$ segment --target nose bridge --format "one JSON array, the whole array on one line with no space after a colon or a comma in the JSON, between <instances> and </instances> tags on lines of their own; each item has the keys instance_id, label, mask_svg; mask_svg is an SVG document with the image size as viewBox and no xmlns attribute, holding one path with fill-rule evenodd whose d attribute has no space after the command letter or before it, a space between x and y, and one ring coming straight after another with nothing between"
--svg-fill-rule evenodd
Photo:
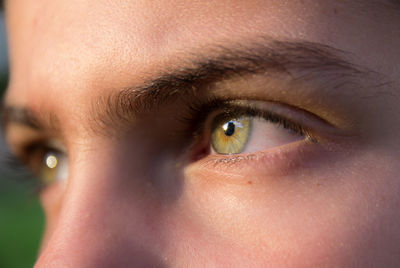
<instances>
[{"instance_id":1,"label":"nose bridge","mask_svg":"<svg viewBox=\"0 0 400 268\"><path fill-rule=\"evenodd\" d=\"M156 209L153 202L147 193L146 185L139 180L126 179L134 176L132 168L129 174L105 156L97 150L78 158L85 160L71 164L70 177L56 225L51 227L52 232L35 267L118 267L122 266L131 267L133 263L143 266L162 266L148 242L154 241L155 226L150 224L157 216ZM153 213L145 212L149 210Z\"/></svg>"}]
</instances>

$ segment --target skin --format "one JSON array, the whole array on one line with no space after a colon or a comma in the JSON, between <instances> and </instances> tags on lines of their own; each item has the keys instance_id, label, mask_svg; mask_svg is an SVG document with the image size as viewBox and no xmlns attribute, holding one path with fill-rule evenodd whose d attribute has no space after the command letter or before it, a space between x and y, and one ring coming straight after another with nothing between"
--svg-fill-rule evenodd
<instances>
[{"instance_id":1,"label":"skin","mask_svg":"<svg viewBox=\"0 0 400 268\"><path fill-rule=\"evenodd\" d=\"M47 221L41 252L35 267L152 267L398 267L400 263L400 144L399 68L400 54L399 9L386 7L383 1L360 3L353 1L202 1L10 0L6 8L10 48L11 78L6 100L7 105L28 107L44 120L57 122L57 127L40 132L14 122L7 125L7 137L15 153L21 154L21 145L38 136L58 141L68 155L69 173L67 181L52 183L40 193ZM332 46L343 53L346 60L370 73L368 79L356 79L356 86L324 90L324 77L317 83L292 84L286 76L262 74L218 81L205 91L205 95L232 96L241 101L247 95L256 96L261 106L292 114L295 120L303 117L301 111L307 111L306 119L317 134L318 143L287 137L276 146L263 142L267 138L260 134L250 151L258 153L241 157L201 154L196 149L184 150L181 139L167 138L167 134L180 125L172 118L187 106L187 102L180 100L133 118L127 128L106 125L101 132L89 127L96 119L92 104L99 98L133 85L138 86L168 70L187 66L192 54L211 55L209 47L221 44L242 44L261 37L280 40L299 40Z\"/></svg>"}]
</instances>

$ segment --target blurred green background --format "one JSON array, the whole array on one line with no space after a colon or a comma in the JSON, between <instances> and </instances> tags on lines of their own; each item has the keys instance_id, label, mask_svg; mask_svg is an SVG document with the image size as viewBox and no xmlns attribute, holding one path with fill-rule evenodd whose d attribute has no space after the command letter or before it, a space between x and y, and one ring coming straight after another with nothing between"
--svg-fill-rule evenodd
<instances>
[{"instance_id":1,"label":"blurred green background","mask_svg":"<svg viewBox=\"0 0 400 268\"><path fill-rule=\"evenodd\" d=\"M14 267L18 268L28 267L32 267L36 258L43 221L42 213L37 199L28 191L26 186L22 186L18 183L10 179L11 176L6 176L2 170L0 182L0 267L8 268Z\"/></svg>"},{"instance_id":2,"label":"blurred green background","mask_svg":"<svg viewBox=\"0 0 400 268\"><path fill-rule=\"evenodd\" d=\"M36 259L42 228L44 222L37 195L35 195L30 184L22 178L21 172L15 172L10 168L7 167L7 149L3 137L2 131L0 131L0 228L0 268L19 268L32 267ZM7 83L7 76L6 43L5 38L3 17L0 12L0 93L2 97Z\"/></svg>"}]
</instances>

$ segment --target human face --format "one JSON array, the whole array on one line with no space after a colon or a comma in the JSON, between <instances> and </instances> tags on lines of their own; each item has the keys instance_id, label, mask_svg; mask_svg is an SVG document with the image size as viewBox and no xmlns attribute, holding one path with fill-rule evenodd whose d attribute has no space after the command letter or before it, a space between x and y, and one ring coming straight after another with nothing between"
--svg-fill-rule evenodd
<instances>
[{"instance_id":1,"label":"human face","mask_svg":"<svg viewBox=\"0 0 400 268\"><path fill-rule=\"evenodd\" d=\"M11 75L4 116L7 136L13 150L41 179L44 186L40 194L47 221L42 247L36 267L124 267L137 266L220 267L398 267L400 263L400 124L399 85L400 9L389 1L255 1L205 1L10 0L6 8L10 47Z\"/></svg>"}]
</instances>

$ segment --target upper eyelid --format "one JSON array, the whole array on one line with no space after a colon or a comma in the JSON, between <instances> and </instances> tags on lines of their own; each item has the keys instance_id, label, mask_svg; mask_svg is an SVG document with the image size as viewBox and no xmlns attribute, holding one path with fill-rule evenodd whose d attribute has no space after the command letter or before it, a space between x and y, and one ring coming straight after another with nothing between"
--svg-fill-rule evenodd
<instances>
[{"instance_id":1,"label":"upper eyelid","mask_svg":"<svg viewBox=\"0 0 400 268\"><path fill-rule=\"evenodd\" d=\"M221 113L226 113L229 117L229 114L238 115L238 114L262 117L273 123L282 124L288 124L286 127L298 133L303 135L312 141L316 142L318 139L318 135L311 125L307 121L314 120L310 118L307 120L300 117L305 117L305 115L300 115L294 116L295 113L300 113L299 108L295 111L291 111L292 117L288 116L287 110L293 109L290 106L280 110L282 111L276 111L278 109L266 108L267 107L262 108L255 104L267 103L271 106L284 106L284 104L263 101L247 100L227 100L215 99L210 102L212 106L198 104L198 108L192 108L200 114L193 120L198 122L196 127L195 133L203 132L210 123L205 121L211 121L210 115L212 112L215 116ZM312 115L307 115L307 117L313 117ZM301 111L305 114L309 112ZM282 110L286 110L285 114ZM317 117L315 114L314 117Z\"/></svg>"},{"instance_id":2,"label":"upper eyelid","mask_svg":"<svg viewBox=\"0 0 400 268\"><path fill-rule=\"evenodd\" d=\"M223 112L226 116L228 120L230 117L241 116L246 116L257 117L262 118L269 122L281 125L285 128L290 129L302 135L308 135L307 130L300 124L292 120L288 119L283 115L265 110L255 108L250 105L243 106L237 105L231 105L229 110L224 110Z\"/></svg>"}]
</instances>

